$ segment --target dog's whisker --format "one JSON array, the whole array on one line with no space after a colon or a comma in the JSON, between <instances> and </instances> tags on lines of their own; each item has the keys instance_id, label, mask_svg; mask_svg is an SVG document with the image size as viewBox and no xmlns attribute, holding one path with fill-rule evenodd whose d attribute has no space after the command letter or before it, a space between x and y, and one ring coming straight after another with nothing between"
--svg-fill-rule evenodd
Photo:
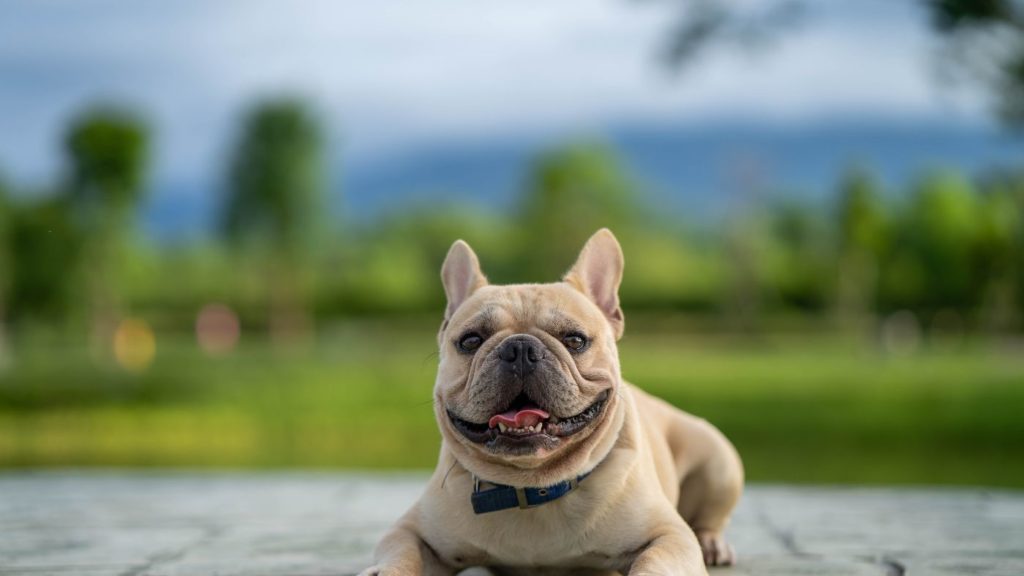
<instances>
[{"instance_id":1,"label":"dog's whisker","mask_svg":"<svg viewBox=\"0 0 1024 576\"><path fill-rule=\"evenodd\" d=\"M421 365L425 365L429 362L436 361L439 357L439 353L435 351L427 354L421 361Z\"/></svg>"},{"instance_id":2,"label":"dog's whisker","mask_svg":"<svg viewBox=\"0 0 1024 576\"><path fill-rule=\"evenodd\" d=\"M446 481L452 470L453 470L457 463L457 461L453 462L446 472L442 480L441 487L442 491L444 489Z\"/></svg>"}]
</instances>

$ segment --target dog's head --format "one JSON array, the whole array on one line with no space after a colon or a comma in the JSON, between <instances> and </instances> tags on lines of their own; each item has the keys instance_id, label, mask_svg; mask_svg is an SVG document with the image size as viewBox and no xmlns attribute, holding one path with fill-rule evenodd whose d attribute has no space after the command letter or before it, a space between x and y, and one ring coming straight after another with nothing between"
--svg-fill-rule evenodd
<instances>
[{"instance_id":1,"label":"dog's head","mask_svg":"<svg viewBox=\"0 0 1024 576\"><path fill-rule=\"evenodd\" d=\"M617 293L622 276L623 258L618 242L609 230L601 229L586 243L577 261L560 283L489 286L469 245L457 240L450 250L441 271L448 303L439 336L440 362L435 389L435 410L441 432L455 458L478 477L513 485L547 485L572 477L598 462L608 453L622 423L618 392L621 382L616 343L625 327Z\"/></svg>"}]
</instances>

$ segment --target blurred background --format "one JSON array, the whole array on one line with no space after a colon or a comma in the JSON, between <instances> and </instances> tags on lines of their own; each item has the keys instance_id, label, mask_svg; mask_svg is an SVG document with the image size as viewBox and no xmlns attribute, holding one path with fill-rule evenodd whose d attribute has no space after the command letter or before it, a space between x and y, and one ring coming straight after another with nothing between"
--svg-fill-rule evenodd
<instances>
[{"instance_id":1,"label":"blurred background","mask_svg":"<svg viewBox=\"0 0 1024 576\"><path fill-rule=\"evenodd\" d=\"M715 423L735 440L753 481L948 484L1024 487L1024 142L1024 7L1016 0L880 0L854 1L590 0L490 2L143 2L18 0L0 8L0 467L430 468L440 443L430 406L443 295L437 271L449 245L459 237L473 244L492 282L553 281L568 268L585 239L600 226L610 226L623 243L628 267L621 294L628 324L621 351L624 377Z\"/></svg>"}]
</instances>

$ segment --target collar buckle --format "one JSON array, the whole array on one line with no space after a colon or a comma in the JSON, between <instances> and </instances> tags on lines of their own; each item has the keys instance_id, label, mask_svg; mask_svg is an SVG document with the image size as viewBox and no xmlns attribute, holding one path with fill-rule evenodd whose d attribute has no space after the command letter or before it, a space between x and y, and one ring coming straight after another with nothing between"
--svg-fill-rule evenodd
<instances>
[{"instance_id":1,"label":"collar buckle","mask_svg":"<svg viewBox=\"0 0 1024 576\"><path fill-rule=\"evenodd\" d=\"M515 488L515 492L518 505L519 509L525 509L531 507L528 501L525 488L519 487L520 488Z\"/></svg>"}]
</instances>

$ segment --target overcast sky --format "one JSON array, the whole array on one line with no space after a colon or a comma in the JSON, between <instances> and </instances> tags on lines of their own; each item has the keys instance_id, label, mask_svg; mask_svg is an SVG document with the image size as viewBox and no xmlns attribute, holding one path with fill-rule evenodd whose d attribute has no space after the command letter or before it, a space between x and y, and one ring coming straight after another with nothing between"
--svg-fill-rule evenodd
<instances>
[{"instance_id":1,"label":"overcast sky","mask_svg":"<svg viewBox=\"0 0 1024 576\"><path fill-rule=\"evenodd\" d=\"M597 133L610 126L634 123L704 123L724 120L793 124L863 116L984 122L985 114L979 96L951 93L934 81L934 44L915 0L821 1L813 24L792 32L767 56L755 57L728 50L716 52L678 79L667 73L655 60L657 44L671 23L676 3L628 0L589 0L301 1L277 2L186 0L170 1L14 0L0 8L0 172L23 184L51 181L60 160L60 129L77 108L103 98L129 103L147 114L156 132L156 180L208 184L217 172L239 114L257 96L283 91L305 94L316 104L337 147L350 162L373 160L410 145L460 139L498 139L526 134Z\"/></svg>"}]
</instances>

